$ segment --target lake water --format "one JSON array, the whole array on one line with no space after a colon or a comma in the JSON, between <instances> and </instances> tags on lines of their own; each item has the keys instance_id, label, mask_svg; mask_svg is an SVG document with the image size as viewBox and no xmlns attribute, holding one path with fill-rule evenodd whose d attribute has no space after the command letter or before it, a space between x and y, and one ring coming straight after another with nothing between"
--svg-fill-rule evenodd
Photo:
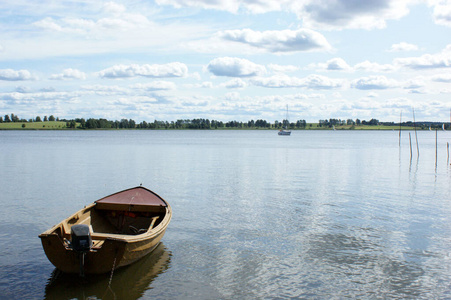
<instances>
[{"instance_id":1,"label":"lake water","mask_svg":"<svg viewBox=\"0 0 451 300\"><path fill-rule=\"evenodd\" d=\"M408 132L402 132L400 148L397 131L294 131L290 137L278 136L276 131L0 131L0 299L281 299L406 298L429 299L451 298L451 169L445 144L451 141L451 132L438 132L438 154L436 163L435 132L418 132L419 158L412 131L413 155L411 160ZM44 255L38 235L82 207L102 197L141 184L167 199L173 209L173 218L159 248L137 264L115 271L109 287L110 274L83 279L58 273Z\"/></svg>"}]
</instances>

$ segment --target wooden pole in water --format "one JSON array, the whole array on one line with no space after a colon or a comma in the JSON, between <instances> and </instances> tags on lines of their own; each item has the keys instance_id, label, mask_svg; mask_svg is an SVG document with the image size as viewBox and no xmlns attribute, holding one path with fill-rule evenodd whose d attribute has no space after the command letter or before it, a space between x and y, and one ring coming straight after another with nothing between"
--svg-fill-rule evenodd
<instances>
[{"instance_id":1,"label":"wooden pole in water","mask_svg":"<svg viewBox=\"0 0 451 300\"><path fill-rule=\"evenodd\" d=\"M402 111L400 112L400 116L399 131L399 146L400 148L401 133L401 123L402 115Z\"/></svg>"},{"instance_id":2,"label":"wooden pole in water","mask_svg":"<svg viewBox=\"0 0 451 300\"><path fill-rule=\"evenodd\" d=\"M435 143L436 141L435 146L436 146L435 149L436 147L435 151L436 149L435 154L435 167L437 167L437 147L438 149L437 144L438 146L437 141L437 128L435 132L436 133L435 138Z\"/></svg>"},{"instance_id":3,"label":"wooden pole in water","mask_svg":"<svg viewBox=\"0 0 451 300\"><path fill-rule=\"evenodd\" d=\"M447 164L449 164L449 142L447 142Z\"/></svg>"},{"instance_id":4,"label":"wooden pole in water","mask_svg":"<svg viewBox=\"0 0 451 300\"><path fill-rule=\"evenodd\" d=\"M411 134L409 131L409 137L410 151L410 159L412 160L413 155L412 154L412 147L411 138Z\"/></svg>"},{"instance_id":5,"label":"wooden pole in water","mask_svg":"<svg viewBox=\"0 0 451 300\"><path fill-rule=\"evenodd\" d=\"M412 108L413 110L413 116L414 124L415 136L416 140L417 152L418 158L419 156L419 149L417 135L416 125L415 118L414 108Z\"/></svg>"}]
</instances>

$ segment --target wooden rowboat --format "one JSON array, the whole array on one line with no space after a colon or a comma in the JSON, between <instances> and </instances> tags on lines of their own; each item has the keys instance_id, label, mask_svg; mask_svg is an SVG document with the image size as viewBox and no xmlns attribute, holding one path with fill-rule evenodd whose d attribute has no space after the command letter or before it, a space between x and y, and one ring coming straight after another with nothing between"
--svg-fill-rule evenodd
<instances>
[{"instance_id":1,"label":"wooden rowboat","mask_svg":"<svg viewBox=\"0 0 451 300\"><path fill-rule=\"evenodd\" d=\"M105 273L133 263L153 251L160 242L172 217L172 211L170 205L163 199L155 193L143 187L139 186L116 193L98 200L87 206L40 235L41 241L47 257L55 267L66 273L95 274Z\"/></svg>"}]
</instances>

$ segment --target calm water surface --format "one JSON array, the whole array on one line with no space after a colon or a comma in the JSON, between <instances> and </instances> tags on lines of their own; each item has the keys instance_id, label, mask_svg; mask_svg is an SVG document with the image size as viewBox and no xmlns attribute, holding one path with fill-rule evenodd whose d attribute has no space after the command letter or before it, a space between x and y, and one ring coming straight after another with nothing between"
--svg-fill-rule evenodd
<instances>
[{"instance_id":1,"label":"calm water surface","mask_svg":"<svg viewBox=\"0 0 451 300\"><path fill-rule=\"evenodd\" d=\"M445 144L451 141L451 132L438 132L438 148L437 165L435 155L435 132L418 132L420 157L414 145L412 161L410 155L408 133L403 131L402 146L398 147L398 132L322 131L294 131L290 137L281 137L271 131L0 131L0 299L281 299L406 298L429 299L451 298L451 169ZM59 273L48 261L42 249L38 235L82 207L102 197L141 184L163 196L173 207L173 219L159 248L137 264L115 271L109 288L110 274L83 279Z\"/></svg>"}]
</instances>

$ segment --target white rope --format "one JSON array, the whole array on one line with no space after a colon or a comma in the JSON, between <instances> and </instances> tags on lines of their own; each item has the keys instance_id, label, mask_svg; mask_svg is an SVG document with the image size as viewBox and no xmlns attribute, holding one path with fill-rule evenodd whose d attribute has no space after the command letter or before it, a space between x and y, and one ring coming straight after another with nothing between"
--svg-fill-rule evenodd
<instances>
[{"instance_id":1,"label":"white rope","mask_svg":"<svg viewBox=\"0 0 451 300\"><path fill-rule=\"evenodd\" d=\"M116 256L113 263L113 266L111 272L108 286L110 287L111 285L112 280L115 267L116 260Z\"/></svg>"},{"instance_id":2,"label":"white rope","mask_svg":"<svg viewBox=\"0 0 451 300\"><path fill-rule=\"evenodd\" d=\"M116 299L116 295L114 291L112 290L111 285L112 280L115 267L116 261L116 256L113 263L113 266L111 272L109 281L107 289L105 291L104 296L103 294L102 298L105 298L105 294L106 295L108 291L111 291L112 294L114 299Z\"/></svg>"}]
</instances>

